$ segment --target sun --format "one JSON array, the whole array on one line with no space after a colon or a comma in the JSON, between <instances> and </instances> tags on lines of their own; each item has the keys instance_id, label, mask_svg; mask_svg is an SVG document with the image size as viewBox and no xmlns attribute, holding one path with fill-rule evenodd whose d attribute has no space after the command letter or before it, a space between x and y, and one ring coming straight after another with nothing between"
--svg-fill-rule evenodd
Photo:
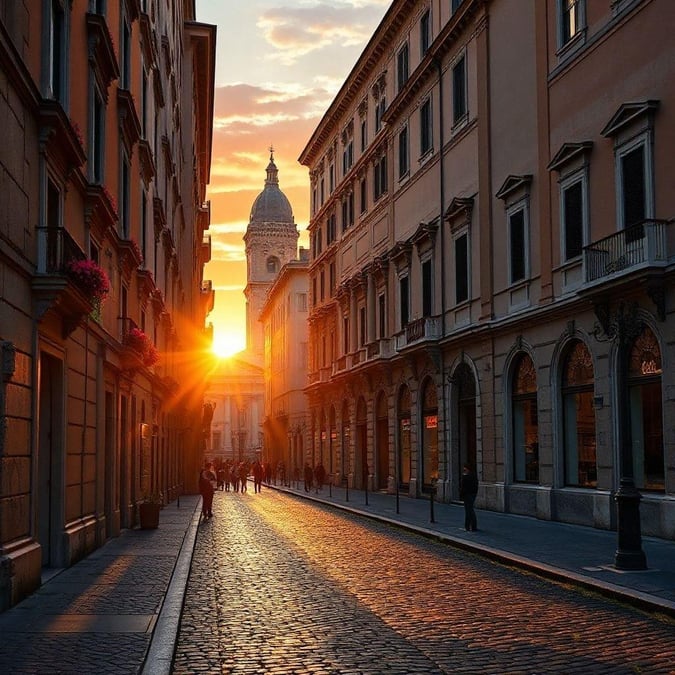
<instances>
[{"instance_id":1,"label":"sun","mask_svg":"<svg viewBox=\"0 0 675 675\"><path fill-rule=\"evenodd\" d=\"M213 339L212 350L217 357L222 358L226 358L242 350L244 347L241 336L233 333L215 333Z\"/></svg>"}]
</instances>

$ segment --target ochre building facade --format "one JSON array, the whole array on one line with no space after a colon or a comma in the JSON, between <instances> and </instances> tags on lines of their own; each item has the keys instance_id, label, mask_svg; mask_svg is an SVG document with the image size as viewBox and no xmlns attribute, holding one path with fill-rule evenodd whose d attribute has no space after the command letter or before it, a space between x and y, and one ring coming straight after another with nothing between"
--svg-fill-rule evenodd
<instances>
[{"instance_id":1,"label":"ochre building facade","mask_svg":"<svg viewBox=\"0 0 675 675\"><path fill-rule=\"evenodd\" d=\"M20 2L0 1L0 115L4 134L0 165L0 335L2 374L0 382L0 610L13 604L40 585L43 571L70 566L127 527L138 525L138 505L149 498L167 503L184 491L195 491L204 436L201 422L204 356L211 338L204 321L213 304L213 291L201 272L210 255L209 207L204 197L210 169L216 28L196 21L194 1L140 0L102 1L84 0Z\"/></svg>"},{"instance_id":2,"label":"ochre building facade","mask_svg":"<svg viewBox=\"0 0 675 675\"><path fill-rule=\"evenodd\" d=\"M675 428L667 422L675 415L673 275L675 259L674 215L675 60L668 30L675 22L675 5L665 0L417 1L395 0L300 155L311 176L310 353L308 396L311 417L310 454L321 459L337 481L421 497L433 489L440 500L458 500L462 464L474 465L480 480L478 507L604 528L616 528L615 496L624 479L639 489L642 533L675 538Z\"/></svg>"}]
</instances>

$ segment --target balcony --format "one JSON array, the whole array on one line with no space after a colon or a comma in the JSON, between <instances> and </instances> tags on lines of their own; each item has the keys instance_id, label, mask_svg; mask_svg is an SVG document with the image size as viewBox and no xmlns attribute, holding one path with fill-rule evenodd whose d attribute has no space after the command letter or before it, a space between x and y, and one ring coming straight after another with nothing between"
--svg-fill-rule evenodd
<instances>
[{"instance_id":1,"label":"balcony","mask_svg":"<svg viewBox=\"0 0 675 675\"><path fill-rule=\"evenodd\" d=\"M425 317L412 321L406 325L405 330L396 335L396 349L399 351L414 344L435 340L437 340L441 337L441 321L439 316L434 317Z\"/></svg>"},{"instance_id":2,"label":"balcony","mask_svg":"<svg viewBox=\"0 0 675 675\"><path fill-rule=\"evenodd\" d=\"M32 289L36 300L38 317L41 318L49 308L56 308L63 320L62 333L64 338L71 334L82 318L94 311L94 302L90 293L68 270L68 263L87 260L86 255L65 228L53 227L38 227L37 231L38 239L38 257L36 273L32 280Z\"/></svg>"},{"instance_id":3,"label":"balcony","mask_svg":"<svg viewBox=\"0 0 675 675\"><path fill-rule=\"evenodd\" d=\"M597 284L616 280L627 276L636 271L665 268L675 252L671 221L657 220L646 220L638 224L597 241L583 249L583 257L584 279L587 284Z\"/></svg>"},{"instance_id":4,"label":"balcony","mask_svg":"<svg viewBox=\"0 0 675 675\"><path fill-rule=\"evenodd\" d=\"M346 370L347 366L347 356L341 356L337 360L333 362L332 369L332 375L334 376Z\"/></svg>"},{"instance_id":5,"label":"balcony","mask_svg":"<svg viewBox=\"0 0 675 675\"><path fill-rule=\"evenodd\" d=\"M209 314L213 310L214 306L215 298L215 292L213 289L211 280L207 280L202 282L201 287L201 297L204 304L204 310L205 314Z\"/></svg>"},{"instance_id":6,"label":"balcony","mask_svg":"<svg viewBox=\"0 0 675 675\"><path fill-rule=\"evenodd\" d=\"M212 250L212 246L211 237L212 236L208 235L203 238L200 251L200 260L201 264L206 264L211 260Z\"/></svg>"},{"instance_id":7,"label":"balcony","mask_svg":"<svg viewBox=\"0 0 675 675\"><path fill-rule=\"evenodd\" d=\"M381 358L387 358L392 355L391 342L389 339L380 339L367 345L367 356L366 357L368 361L370 361Z\"/></svg>"}]
</instances>

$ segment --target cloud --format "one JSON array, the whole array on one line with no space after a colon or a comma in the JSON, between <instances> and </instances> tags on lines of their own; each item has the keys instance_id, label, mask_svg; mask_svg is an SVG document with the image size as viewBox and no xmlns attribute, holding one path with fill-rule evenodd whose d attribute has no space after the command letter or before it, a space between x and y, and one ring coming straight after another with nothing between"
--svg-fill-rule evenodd
<instances>
[{"instance_id":1,"label":"cloud","mask_svg":"<svg viewBox=\"0 0 675 675\"><path fill-rule=\"evenodd\" d=\"M277 53L268 54L268 59L281 59L282 63L290 65L308 54L334 46L344 49L365 44L371 35L374 18L382 16L382 7L389 5L389 0L369 0L371 1L335 2L320 2L306 3L300 6L281 6L267 10L259 17L258 25L268 43L274 47Z\"/></svg>"}]
</instances>

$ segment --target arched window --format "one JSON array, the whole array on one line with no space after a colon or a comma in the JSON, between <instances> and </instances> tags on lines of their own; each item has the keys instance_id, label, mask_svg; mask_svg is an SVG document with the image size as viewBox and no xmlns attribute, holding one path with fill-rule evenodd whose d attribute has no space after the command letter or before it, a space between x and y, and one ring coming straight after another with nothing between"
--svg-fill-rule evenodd
<instances>
[{"instance_id":1,"label":"arched window","mask_svg":"<svg viewBox=\"0 0 675 675\"><path fill-rule=\"evenodd\" d=\"M665 491L665 485L661 378L662 368L660 349L655 334L645 325L642 332L636 339L631 348L629 363L628 382L630 401L633 456L633 474L636 487L647 490Z\"/></svg>"},{"instance_id":2,"label":"arched window","mask_svg":"<svg viewBox=\"0 0 675 675\"><path fill-rule=\"evenodd\" d=\"M403 385L399 392L397 409L399 433L398 432L399 454L399 471L398 480L401 485L407 485L410 483L411 469L411 402L410 391L408 387Z\"/></svg>"},{"instance_id":3,"label":"arched window","mask_svg":"<svg viewBox=\"0 0 675 675\"><path fill-rule=\"evenodd\" d=\"M565 362L562 384L563 416L563 434L565 465L565 484L569 485L593 488L597 487L595 416L593 404L593 392L594 374L591 356L583 341L575 341L569 350Z\"/></svg>"},{"instance_id":4,"label":"arched window","mask_svg":"<svg viewBox=\"0 0 675 675\"><path fill-rule=\"evenodd\" d=\"M274 256L270 256L266 262L267 268L267 272L271 274L275 274L279 272L280 266L280 262L278 258Z\"/></svg>"},{"instance_id":5,"label":"arched window","mask_svg":"<svg viewBox=\"0 0 675 675\"><path fill-rule=\"evenodd\" d=\"M531 358L527 354L523 354L518 359L513 377L512 403L514 482L538 483L539 478L539 452L536 371Z\"/></svg>"},{"instance_id":6,"label":"arched window","mask_svg":"<svg viewBox=\"0 0 675 675\"><path fill-rule=\"evenodd\" d=\"M425 485L431 485L432 481L438 479L439 475L438 427L438 409L436 385L432 379L428 379L424 385L423 394L422 419L423 475L423 481Z\"/></svg>"}]
</instances>

